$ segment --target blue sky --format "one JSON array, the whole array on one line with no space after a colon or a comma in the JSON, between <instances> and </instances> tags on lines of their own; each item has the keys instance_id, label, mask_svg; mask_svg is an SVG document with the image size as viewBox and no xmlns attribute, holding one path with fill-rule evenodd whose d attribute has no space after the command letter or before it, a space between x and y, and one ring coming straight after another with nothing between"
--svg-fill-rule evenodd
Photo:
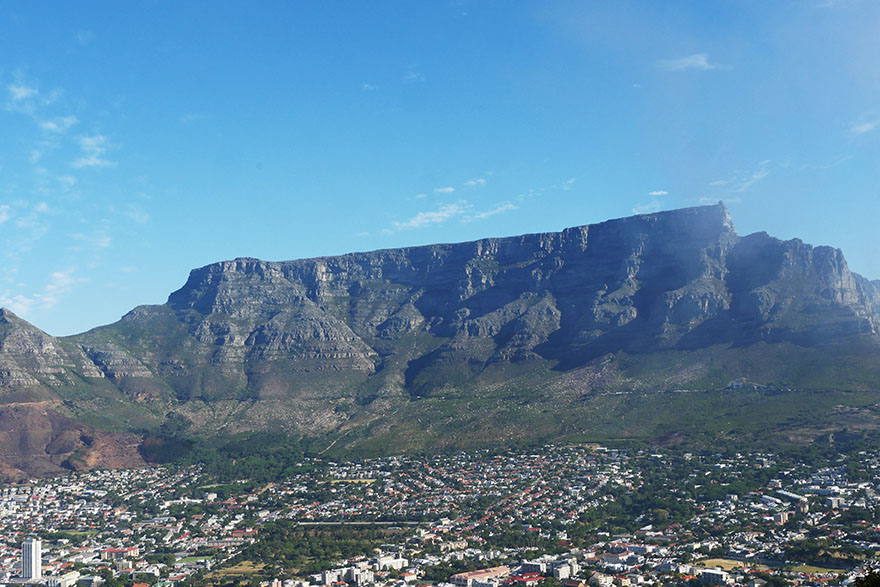
<instances>
[{"instance_id":1,"label":"blue sky","mask_svg":"<svg viewBox=\"0 0 880 587\"><path fill-rule=\"evenodd\" d=\"M376 2L3 2L0 14L0 303L54 335L71 334L114 321L137 304L161 303L186 280L190 268L243 255L276 260L553 230L649 211L726 201L740 235L756 231L843 248L852 270L880 279L877 226L880 203L880 2L852 0L659 2Z\"/></svg>"}]
</instances>

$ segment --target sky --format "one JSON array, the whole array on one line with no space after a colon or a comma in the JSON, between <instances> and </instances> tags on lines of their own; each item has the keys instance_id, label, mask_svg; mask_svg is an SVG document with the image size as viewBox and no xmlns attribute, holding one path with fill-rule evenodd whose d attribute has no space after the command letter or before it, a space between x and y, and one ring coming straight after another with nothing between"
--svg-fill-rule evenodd
<instances>
[{"instance_id":1,"label":"sky","mask_svg":"<svg viewBox=\"0 0 880 587\"><path fill-rule=\"evenodd\" d=\"M280 260L555 230L641 213L725 201L740 235L758 231L843 249L851 269L873 279L880 278L880 235L880 4L874 0L598 1L311 1L65 2L5 0L0 12L0 304L53 335L69 335L117 320L136 305L161 303L185 282L191 268L243 256Z\"/></svg>"}]
</instances>

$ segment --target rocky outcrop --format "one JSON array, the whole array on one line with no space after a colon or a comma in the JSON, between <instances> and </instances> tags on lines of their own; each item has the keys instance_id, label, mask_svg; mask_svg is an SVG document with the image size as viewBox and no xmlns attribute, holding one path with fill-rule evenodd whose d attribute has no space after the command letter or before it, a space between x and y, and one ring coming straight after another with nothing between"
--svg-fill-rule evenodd
<instances>
[{"instance_id":1,"label":"rocky outcrop","mask_svg":"<svg viewBox=\"0 0 880 587\"><path fill-rule=\"evenodd\" d=\"M798 241L783 242L761 234L739 238L723 205L644 215L550 233L283 262L238 259L198 268L160 311L143 308L121 320L115 330L125 333L129 322L149 320L155 311L166 321L169 310L186 329L186 342L199 359L178 366L185 371L207 362L247 386L247 366L282 361L289 370L303 372L331 371L373 375L393 355L404 352L416 367L461 360L479 366L491 362L535 359L576 362L621 349L642 352L733 337L750 339L844 335L875 332L879 288L849 271L840 251L824 247L813 248ZM422 340L419 348L397 346L414 337ZM161 361L151 367L161 371Z\"/></svg>"},{"instance_id":2,"label":"rocky outcrop","mask_svg":"<svg viewBox=\"0 0 880 587\"><path fill-rule=\"evenodd\" d=\"M103 374L77 345L60 341L17 317L7 309L0 309L0 398L14 396L16 402L29 396L44 398L53 394L53 390L75 384L77 379L102 378Z\"/></svg>"},{"instance_id":3,"label":"rocky outcrop","mask_svg":"<svg viewBox=\"0 0 880 587\"><path fill-rule=\"evenodd\" d=\"M162 305L137 307L115 324L58 340L3 311L0 315L0 396L10 401L46 401L93 412L126 405L132 414L162 414L172 409L204 434L278 428L303 434L321 434L367 426L441 390L479 390L532 369L582 374L568 379L591 391L616 385L641 390L702 380L711 366L705 350L746 348L752 345L794 345L803 350L860 336L861 344L876 345L880 305L879 284L851 273L840 250L775 239L763 233L738 237L726 208L722 204L629 217L557 232L277 262L245 258L212 264L192 271L187 282ZM693 356L703 357L663 376L613 365L609 356Z\"/></svg>"}]
</instances>

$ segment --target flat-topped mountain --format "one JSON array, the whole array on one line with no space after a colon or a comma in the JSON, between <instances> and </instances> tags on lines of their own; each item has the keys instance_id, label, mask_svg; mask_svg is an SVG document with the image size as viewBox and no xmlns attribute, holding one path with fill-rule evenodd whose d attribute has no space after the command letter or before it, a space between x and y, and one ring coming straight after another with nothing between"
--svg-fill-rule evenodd
<instances>
[{"instance_id":1,"label":"flat-topped mountain","mask_svg":"<svg viewBox=\"0 0 880 587\"><path fill-rule=\"evenodd\" d=\"M164 305L137 307L114 324L62 339L53 338L5 311L0 314L0 397L4 403L35 404L94 430L118 433L157 426L171 412L184 418L194 436L266 430L338 441L338 448L364 447L381 452L574 435L628 434L627 430L597 430L604 418L600 404L612 395L741 388L870 390L880 388L880 284L851 273L840 250L773 238L763 233L738 237L726 208L721 204L632 217L548 233L277 262L241 258L197 268Z\"/></svg>"}]
</instances>

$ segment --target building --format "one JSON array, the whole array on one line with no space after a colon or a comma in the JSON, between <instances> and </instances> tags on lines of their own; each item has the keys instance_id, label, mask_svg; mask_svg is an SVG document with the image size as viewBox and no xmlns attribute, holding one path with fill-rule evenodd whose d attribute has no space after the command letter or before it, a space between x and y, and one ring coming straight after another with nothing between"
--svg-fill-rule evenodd
<instances>
[{"instance_id":1,"label":"building","mask_svg":"<svg viewBox=\"0 0 880 587\"><path fill-rule=\"evenodd\" d=\"M52 577L48 578L47 583L47 587L71 587L77 583L80 578L80 573L74 570L66 573L60 576Z\"/></svg>"},{"instance_id":2,"label":"building","mask_svg":"<svg viewBox=\"0 0 880 587\"><path fill-rule=\"evenodd\" d=\"M36 538L28 538L22 545L21 577L24 579L35 580L41 579L42 575L41 548L41 541Z\"/></svg>"},{"instance_id":3,"label":"building","mask_svg":"<svg viewBox=\"0 0 880 587\"><path fill-rule=\"evenodd\" d=\"M495 579L507 576L511 570L506 566L499 566L491 568L474 571L455 574L450 577L450 582L458 587L470 587L474 581L485 581L489 579Z\"/></svg>"},{"instance_id":4,"label":"building","mask_svg":"<svg viewBox=\"0 0 880 587\"><path fill-rule=\"evenodd\" d=\"M726 585L732 583L730 574L720 569L704 569L700 575L700 582L704 584L713 585Z\"/></svg>"}]
</instances>

